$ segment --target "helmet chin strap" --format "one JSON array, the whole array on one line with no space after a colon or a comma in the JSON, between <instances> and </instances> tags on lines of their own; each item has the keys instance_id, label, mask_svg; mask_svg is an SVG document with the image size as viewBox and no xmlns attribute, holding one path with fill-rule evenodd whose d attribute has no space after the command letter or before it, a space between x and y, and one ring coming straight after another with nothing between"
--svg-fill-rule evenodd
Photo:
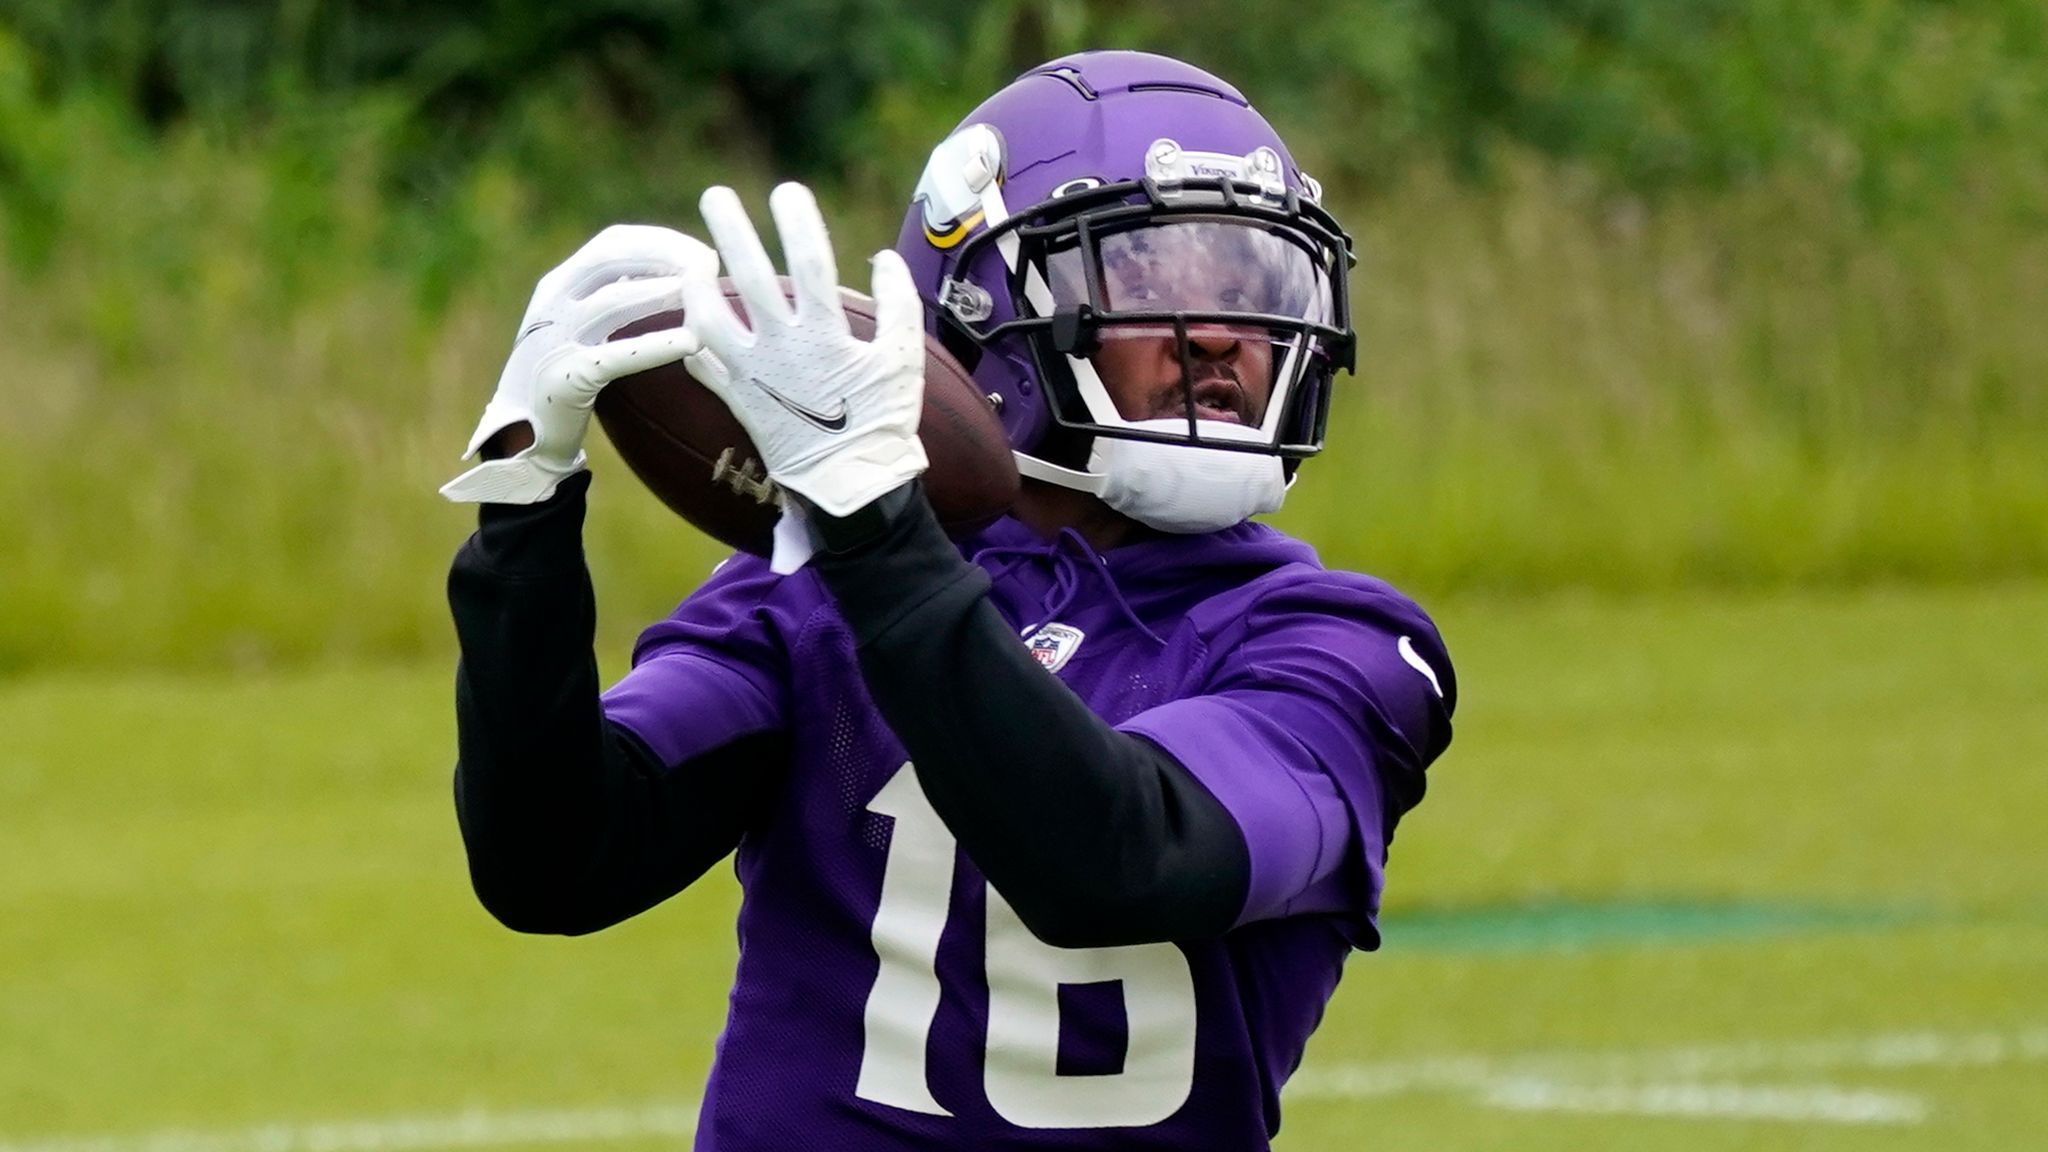
<instances>
[{"instance_id":1,"label":"helmet chin strap","mask_svg":"<svg viewBox=\"0 0 2048 1152\"><path fill-rule=\"evenodd\" d=\"M1067 468L1019 451L1014 453L1020 474L1026 477L1099 496L1106 490L1110 479L1106 473ZM1067 355L1066 360L1090 415L1100 424L1125 424L1092 362L1085 358ZM1029 269L1026 284L1028 299L1033 283L1044 286L1034 267ZM1051 307L1050 294L1047 289L1047 300L1043 311L1048 315ZM1097 454L1090 448L1091 465Z\"/></svg>"},{"instance_id":2,"label":"helmet chin strap","mask_svg":"<svg viewBox=\"0 0 2048 1152\"><path fill-rule=\"evenodd\" d=\"M1256 514L1278 510L1293 482L1279 457L1207 448L1198 443L1176 444L1096 435L1090 445L1086 471L1062 466L1020 451L1012 452L1021 476L1093 495L1114 510L1155 529L1178 534L1205 533L1231 527ZM1098 422L1154 431L1186 430L1182 417L1134 421L1123 419L1093 364L1086 358L1067 356L1083 401ZM1263 428L1217 423L1203 435L1217 440L1260 441L1269 433Z\"/></svg>"},{"instance_id":3,"label":"helmet chin strap","mask_svg":"<svg viewBox=\"0 0 2048 1152\"><path fill-rule=\"evenodd\" d=\"M1039 458L1017 451L1013 453L1019 473L1024 477L1099 496L1105 489L1108 477L1104 474L1071 469L1052 464Z\"/></svg>"},{"instance_id":4,"label":"helmet chin strap","mask_svg":"<svg viewBox=\"0 0 2048 1152\"><path fill-rule=\"evenodd\" d=\"M1012 451L1020 476L1098 496L1107 489L1109 478L1107 474L1066 468L1019 451ZM1291 490L1300 473L1296 472L1285 479L1285 488ZM1176 445L1169 447L1192 447Z\"/></svg>"},{"instance_id":5,"label":"helmet chin strap","mask_svg":"<svg viewBox=\"0 0 2048 1152\"><path fill-rule=\"evenodd\" d=\"M1231 527L1254 515L1277 510L1284 501L1289 482L1279 457L1176 443L1096 436L1085 473L1018 454L1019 473L1093 495L1114 510L1153 529L1176 534L1201 534ZM1176 417L1133 424L1150 432L1168 431L1181 423Z\"/></svg>"}]
</instances>

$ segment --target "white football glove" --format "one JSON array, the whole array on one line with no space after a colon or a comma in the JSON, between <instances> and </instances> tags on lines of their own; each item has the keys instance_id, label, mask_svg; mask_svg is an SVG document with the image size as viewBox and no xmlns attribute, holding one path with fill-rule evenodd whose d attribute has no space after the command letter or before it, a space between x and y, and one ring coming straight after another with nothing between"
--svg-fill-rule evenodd
<instances>
[{"instance_id":1,"label":"white football glove","mask_svg":"<svg viewBox=\"0 0 2048 1152\"><path fill-rule=\"evenodd\" d=\"M607 336L624 326L682 305L685 275L716 277L718 254L699 241L672 229L641 225L615 225L604 230L539 281L500 379L463 457L469 460L494 434L523 421L533 430L533 443L515 455L479 464L439 489L450 501L526 504L548 499L563 479L587 467L582 447L595 397L611 380L687 357L702 350L697 336L682 326L607 343Z\"/></svg>"},{"instance_id":2,"label":"white football glove","mask_svg":"<svg viewBox=\"0 0 2048 1152\"><path fill-rule=\"evenodd\" d=\"M684 271L685 325L700 338L703 350L685 357L690 374L723 399L754 442L770 478L830 516L846 516L926 471L927 457L917 434L923 392L924 338L922 305L907 267L895 252L883 249L871 262L877 331L870 342L852 337L843 311L837 269L825 226L810 190L787 182L773 190L769 203L788 262L795 308L784 297L769 259L735 191L721 186L708 189L701 198L700 211L747 312L744 324L729 305L710 267Z\"/></svg>"}]
</instances>

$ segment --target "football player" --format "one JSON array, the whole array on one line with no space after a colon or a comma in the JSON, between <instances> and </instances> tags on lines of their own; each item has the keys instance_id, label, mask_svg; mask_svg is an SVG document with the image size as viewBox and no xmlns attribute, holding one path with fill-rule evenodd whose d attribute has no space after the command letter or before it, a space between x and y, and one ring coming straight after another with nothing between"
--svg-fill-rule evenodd
<instances>
[{"instance_id":1,"label":"football player","mask_svg":"<svg viewBox=\"0 0 2048 1152\"><path fill-rule=\"evenodd\" d=\"M795 299L785 301L759 238L731 190L711 189L701 207L716 250L665 228L614 227L542 281L472 452L511 432L524 447L480 464L446 491L484 506L449 580L460 643L458 809L477 895L518 931L573 934L601 930L663 901L737 849L740 958L696 1141L702 1149L1263 1148L1280 1124L1279 1096L1353 949L1373 949L1389 840L1449 739L1456 684L1437 628L1410 600L1375 578L1325 569L1309 547L1248 518L1279 507L1297 467L1320 449L1334 374L1350 367L1349 242L1271 127L1222 79L1158 55L1100 51L1037 67L986 101L931 156L895 249L873 259L874 340L847 334L829 242L810 193L786 184L771 199ZM588 485L580 445L591 400L608 379L679 358L735 410L784 496L775 562L737 555L639 640L630 674L601 695L591 651L595 610L579 537ZM1026 483L1013 515L962 542L948 539L919 493L925 458L916 434L926 333L952 347L998 409ZM685 326L607 344L606 333L681 304ZM754 323L737 320L715 280L721 260Z\"/></svg>"}]
</instances>

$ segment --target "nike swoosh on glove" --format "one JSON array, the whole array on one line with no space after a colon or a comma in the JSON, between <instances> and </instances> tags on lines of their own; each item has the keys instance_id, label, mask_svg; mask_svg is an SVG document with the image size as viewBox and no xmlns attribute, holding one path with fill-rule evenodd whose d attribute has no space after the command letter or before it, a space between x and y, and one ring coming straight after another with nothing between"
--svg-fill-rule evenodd
<instances>
[{"instance_id":1,"label":"nike swoosh on glove","mask_svg":"<svg viewBox=\"0 0 2048 1152\"><path fill-rule=\"evenodd\" d=\"M588 466L582 447L596 395L612 380L700 353L702 343L686 326L608 342L608 335L631 323L682 306L685 275L716 276L718 255L703 243L670 228L617 224L603 231L538 282L501 377L463 456L469 460L497 432L522 421L532 426L534 442L516 455L479 464L439 489L444 497L455 502L526 504L548 499L562 480Z\"/></svg>"},{"instance_id":2,"label":"nike swoosh on glove","mask_svg":"<svg viewBox=\"0 0 2048 1152\"><path fill-rule=\"evenodd\" d=\"M703 349L685 359L689 373L723 400L751 437L772 480L829 516L846 516L925 472L928 459L916 433L922 406L924 363L923 308L909 271L897 253L883 249L871 261L876 330L871 342L855 338L847 326L830 239L812 193L801 184L785 183L772 192L769 203L788 262L794 303L785 299L768 256L736 193L725 187L708 188L700 200L700 211L751 323L742 323L720 289L712 269L683 272L685 325L700 338ZM784 497L785 523L802 512Z\"/></svg>"}]
</instances>

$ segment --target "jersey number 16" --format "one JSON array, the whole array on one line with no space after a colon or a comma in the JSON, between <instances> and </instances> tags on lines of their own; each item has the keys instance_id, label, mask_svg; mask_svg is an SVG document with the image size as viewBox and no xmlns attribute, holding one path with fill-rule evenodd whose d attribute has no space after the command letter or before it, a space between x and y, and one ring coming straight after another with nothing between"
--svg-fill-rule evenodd
<instances>
[{"instance_id":1,"label":"jersey number 16","mask_svg":"<svg viewBox=\"0 0 2048 1152\"><path fill-rule=\"evenodd\" d=\"M1192 1088L1196 1034L1193 980L1186 956L1170 943L1069 950L1048 945L1034 937L994 888L987 888L985 964L989 995L984 1087L990 1106L1006 1121L1025 1128L1147 1127L1165 1120L1184 1104ZM933 1098L925 1071L929 1035L942 993L935 960L948 915L956 857L956 841L931 807L909 762L902 765L867 807L894 820L871 942L881 964L865 1006L865 1041L856 1094L863 1099L930 1115L951 1115ZM1108 1075L1060 1075L1057 1068L1060 1036L1059 986L1119 981L1127 1018L1128 1038L1123 1071Z\"/></svg>"}]
</instances>

